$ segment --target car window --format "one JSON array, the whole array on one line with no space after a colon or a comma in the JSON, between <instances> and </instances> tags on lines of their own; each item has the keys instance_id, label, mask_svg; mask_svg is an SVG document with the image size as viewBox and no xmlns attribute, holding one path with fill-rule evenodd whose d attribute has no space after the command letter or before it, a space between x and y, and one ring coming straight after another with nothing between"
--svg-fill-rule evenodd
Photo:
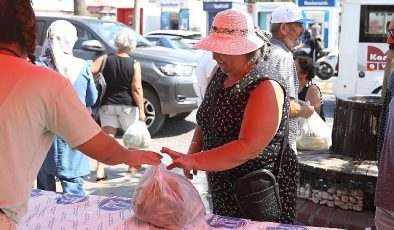
<instances>
[{"instance_id":1,"label":"car window","mask_svg":"<svg viewBox=\"0 0 394 230\"><path fill-rule=\"evenodd\" d=\"M86 29L77 25L74 24L75 28L76 27L78 39L74 46L74 49L81 49L82 44L84 41L93 40L98 40L93 34Z\"/></svg>"},{"instance_id":2,"label":"car window","mask_svg":"<svg viewBox=\"0 0 394 230\"><path fill-rule=\"evenodd\" d=\"M131 30L135 37L137 42L137 47L141 47L152 46L149 41L136 32L130 28L120 23L104 21L90 21L88 22L87 22L93 30L102 36L111 46L115 48L114 42L114 38L119 31L124 30Z\"/></svg>"},{"instance_id":3,"label":"car window","mask_svg":"<svg viewBox=\"0 0 394 230\"><path fill-rule=\"evenodd\" d=\"M184 42L183 43L182 39L174 38L172 38L171 41L173 45L179 49L190 49L190 46Z\"/></svg>"},{"instance_id":4,"label":"car window","mask_svg":"<svg viewBox=\"0 0 394 230\"><path fill-rule=\"evenodd\" d=\"M39 20L37 20L36 23L36 42L38 45L42 45L42 44L44 40L45 35L46 37L45 28L45 21Z\"/></svg>"},{"instance_id":5,"label":"car window","mask_svg":"<svg viewBox=\"0 0 394 230\"><path fill-rule=\"evenodd\" d=\"M149 40L152 45L155 46L159 46L160 44L159 39L150 37L148 37L147 40Z\"/></svg>"}]
</instances>

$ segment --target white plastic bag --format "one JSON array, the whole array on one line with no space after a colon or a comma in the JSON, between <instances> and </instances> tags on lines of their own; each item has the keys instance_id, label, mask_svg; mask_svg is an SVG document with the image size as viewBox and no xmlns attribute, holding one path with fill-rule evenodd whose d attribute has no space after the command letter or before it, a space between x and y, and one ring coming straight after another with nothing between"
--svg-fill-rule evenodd
<instances>
[{"instance_id":1,"label":"white plastic bag","mask_svg":"<svg viewBox=\"0 0 394 230\"><path fill-rule=\"evenodd\" d=\"M185 177L179 174L167 170L163 164L156 166L152 166L148 168L138 183L132 198L133 209L136 217L157 226L167 229L183 229L187 224L192 222L195 220L205 217L206 210L198 192L192 183Z\"/></svg>"},{"instance_id":2,"label":"white plastic bag","mask_svg":"<svg viewBox=\"0 0 394 230\"><path fill-rule=\"evenodd\" d=\"M327 125L315 111L311 117L306 119L304 118L299 118L300 122L300 131L297 137L296 143L297 149L304 150L320 150L327 149L331 146L332 142L331 137L331 130Z\"/></svg>"},{"instance_id":3,"label":"white plastic bag","mask_svg":"<svg viewBox=\"0 0 394 230\"><path fill-rule=\"evenodd\" d=\"M123 136L123 140L126 147L129 148L138 148L136 149L144 148L148 148L151 143L151 136L144 122L138 120L138 121L128 127Z\"/></svg>"}]
</instances>

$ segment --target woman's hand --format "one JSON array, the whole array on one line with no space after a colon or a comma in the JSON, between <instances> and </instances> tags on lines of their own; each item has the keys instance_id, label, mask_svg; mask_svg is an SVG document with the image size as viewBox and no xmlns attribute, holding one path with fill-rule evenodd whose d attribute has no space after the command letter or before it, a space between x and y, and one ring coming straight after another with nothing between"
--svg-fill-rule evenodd
<instances>
[{"instance_id":1,"label":"woman's hand","mask_svg":"<svg viewBox=\"0 0 394 230\"><path fill-rule=\"evenodd\" d=\"M190 173L191 169L192 171L195 165L195 161L193 155L189 155L183 154L179 152L174 151L166 147L163 147L161 151L161 152L166 154L170 156L171 157L173 162L169 165L167 167L168 171L174 168L182 168L184 172L184 175L189 179L193 179L193 174Z\"/></svg>"},{"instance_id":2,"label":"woman's hand","mask_svg":"<svg viewBox=\"0 0 394 230\"><path fill-rule=\"evenodd\" d=\"M152 151L138 150L134 150L128 149L127 151L129 152L130 156L130 160L124 163L130 166L132 166L136 168L140 168L142 164L157 165L161 163L162 156L161 155L157 153Z\"/></svg>"}]
</instances>

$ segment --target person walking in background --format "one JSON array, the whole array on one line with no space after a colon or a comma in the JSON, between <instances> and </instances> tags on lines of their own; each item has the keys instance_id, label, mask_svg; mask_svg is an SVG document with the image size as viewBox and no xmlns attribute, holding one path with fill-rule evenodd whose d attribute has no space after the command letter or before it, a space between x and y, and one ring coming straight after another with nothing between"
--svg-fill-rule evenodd
<instances>
[{"instance_id":1,"label":"person walking in background","mask_svg":"<svg viewBox=\"0 0 394 230\"><path fill-rule=\"evenodd\" d=\"M114 138L118 128L122 128L125 132L129 126L139 120L145 121L144 102L141 75L141 68L139 62L129 56L132 51L136 48L136 41L134 36L130 30L122 30L114 37L114 43L117 48L117 53L101 56L94 61L92 70L94 74L98 73L105 57L106 61L102 73L107 84L106 89L99 112L102 130ZM98 161L96 173L96 181L106 179L104 164ZM139 170L130 166L129 172L134 172Z\"/></svg>"},{"instance_id":2,"label":"person walking in background","mask_svg":"<svg viewBox=\"0 0 394 230\"><path fill-rule=\"evenodd\" d=\"M267 50L269 40L262 32L254 28L251 17L244 12L234 9L230 9L218 13L214 19L210 34L194 45L195 48L211 51L219 67L207 88L205 96L196 114L197 125L187 155L163 147L162 152L170 155L174 161L168 168L180 167L184 169L185 176L192 179L191 169L195 175L197 170L203 170L208 172L208 182L212 193L213 213L218 215L245 218L232 193L232 181L254 171L264 168L277 173L283 148L287 147L288 151L284 152L282 164L282 174L278 176L282 209L282 213L279 222L284 223L293 223L295 216L296 182L298 162L295 154L285 142L286 128L288 120L289 101L285 91L285 81L270 63L264 59L270 54Z\"/></svg>"},{"instance_id":3,"label":"person walking in background","mask_svg":"<svg viewBox=\"0 0 394 230\"><path fill-rule=\"evenodd\" d=\"M54 135L58 134L72 147L77 149L95 159L110 165L123 164L138 166L145 164L158 165L161 161L161 155L151 151L129 150L123 147L115 140L103 132L90 115L87 109L82 103L70 81L56 72L33 64L35 60L36 22L30 0L0 0L0 67L0 175L0 229L15 229L17 224L26 213L28 208L28 200L37 174L53 141Z\"/></svg>"},{"instance_id":4,"label":"person walking in background","mask_svg":"<svg viewBox=\"0 0 394 230\"><path fill-rule=\"evenodd\" d=\"M93 106L97 98L97 91L95 86L90 64L84 60L74 57L72 52L74 45L78 38L76 29L70 22L63 20L57 20L52 23L47 30L47 34L39 61L49 68L60 73L64 77L73 85L83 105L88 107ZM65 193L84 194L84 183L83 176L90 174L89 158L78 150L69 146L62 138L56 135L52 146L37 177L37 188L50 191L56 191L56 185L55 176L58 178Z\"/></svg>"},{"instance_id":5,"label":"person walking in background","mask_svg":"<svg viewBox=\"0 0 394 230\"><path fill-rule=\"evenodd\" d=\"M321 118L325 121L325 117L323 109L323 99L322 94L320 89L313 80L315 76L314 65L312 58L305 56L295 56L295 62L299 84L298 95L298 99L304 101L309 101L314 108L317 114L319 114Z\"/></svg>"},{"instance_id":6,"label":"person walking in background","mask_svg":"<svg viewBox=\"0 0 394 230\"><path fill-rule=\"evenodd\" d=\"M212 78L218 67L216 62L213 58L211 52L205 51L201 54L198 64L197 62L196 71L197 81L200 91L200 100L202 101L204 97L206 89ZM207 197L211 197L211 190L209 186L209 182L208 185Z\"/></svg>"},{"instance_id":7,"label":"person walking in background","mask_svg":"<svg viewBox=\"0 0 394 230\"><path fill-rule=\"evenodd\" d=\"M271 26L270 30L272 34L271 43L271 54L268 61L273 65L275 69L279 71L281 75L286 81L286 90L290 98L290 111L289 132L289 142L293 150L297 153L296 144L296 137L299 129L297 119L297 117L309 118L314 112L314 107L298 99L298 86L299 86L296 69L291 50L300 44L300 39L304 31L303 23L311 21L302 17L301 11L298 6L293 3L285 3L277 8L272 12Z\"/></svg>"},{"instance_id":8,"label":"person walking in background","mask_svg":"<svg viewBox=\"0 0 394 230\"><path fill-rule=\"evenodd\" d=\"M202 100L204 97L206 89L208 85L211 80L214 73L217 69L217 64L215 60L213 59L212 54L211 52L206 51L201 54L201 55L197 64L196 69L197 82L200 90L200 99Z\"/></svg>"}]
</instances>

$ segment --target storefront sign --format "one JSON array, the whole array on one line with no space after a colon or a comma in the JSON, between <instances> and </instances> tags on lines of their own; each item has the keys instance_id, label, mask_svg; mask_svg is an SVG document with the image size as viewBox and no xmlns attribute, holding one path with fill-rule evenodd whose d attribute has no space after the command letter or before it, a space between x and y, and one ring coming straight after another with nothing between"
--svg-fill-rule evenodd
<instances>
[{"instance_id":1,"label":"storefront sign","mask_svg":"<svg viewBox=\"0 0 394 230\"><path fill-rule=\"evenodd\" d=\"M298 0L298 5L301 6L334 6L335 8L336 4L336 0Z\"/></svg>"},{"instance_id":2,"label":"storefront sign","mask_svg":"<svg viewBox=\"0 0 394 230\"><path fill-rule=\"evenodd\" d=\"M188 8L188 1L186 0L182 1L182 0L177 1L175 0L160 0L162 1L158 1L159 7L162 8Z\"/></svg>"},{"instance_id":3,"label":"storefront sign","mask_svg":"<svg viewBox=\"0 0 394 230\"><path fill-rule=\"evenodd\" d=\"M204 11L213 12L218 12L232 8L232 2L204 2L203 5L203 9Z\"/></svg>"}]
</instances>

